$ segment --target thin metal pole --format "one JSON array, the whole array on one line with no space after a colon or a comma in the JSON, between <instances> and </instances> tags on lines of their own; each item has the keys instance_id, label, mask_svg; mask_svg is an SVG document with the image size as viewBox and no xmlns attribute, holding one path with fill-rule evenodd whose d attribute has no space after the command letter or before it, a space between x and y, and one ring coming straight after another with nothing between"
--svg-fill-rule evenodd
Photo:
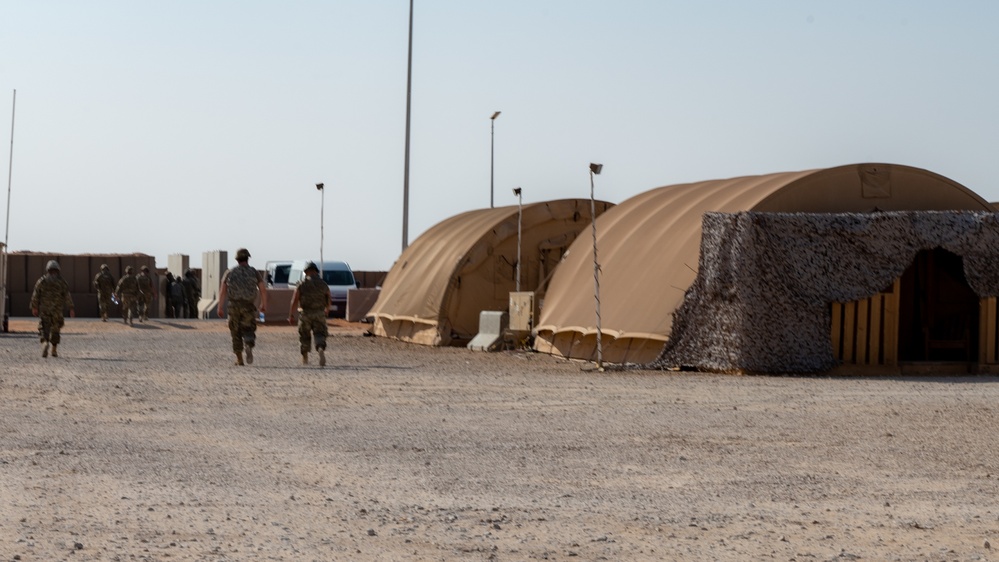
<instances>
[{"instance_id":1,"label":"thin metal pole","mask_svg":"<svg viewBox=\"0 0 999 562\"><path fill-rule=\"evenodd\" d=\"M319 273L321 279L323 275L324 261L323 251L324 241L324 210L325 192L325 188L320 189L321 193L321 228L320 251L320 258Z\"/></svg>"},{"instance_id":2,"label":"thin metal pole","mask_svg":"<svg viewBox=\"0 0 999 562\"><path fill-rule=\"evenodd\" d=\"M6 219L4 245L5 253L9 243L9 226L10 210L11 192L12 166L14 135L14 123L16 112L16 89L13 89L13 96L12 112L11 127L10 156L9 162L8 185Z\"/></svg>"},{"instance_id":3,"label":"thin metal pole","mask_svg":"<svg viewBox=\"0 0 999 562\"><path fill-rule=\"evenodd\" d=\"M494 208L494 128L496 119L501 113L501 111L495 111L490 118L491 122L491 131L490 154L490 208Z\"/></svg>"},{"instance_id":4,"label":"thin metal pole","mask_svg":"<svg viewBox=\"0 0 999 562\"><path fill-rule=\"evenodd\" d=\"M521 273L521 256L522 234L522 194L518 191L518 228L516 272L516 291L520 293Z\"/></svg>"},{"instance_id":5,"label":"thin metal pole","mask_svg":"<svg viewBox=\"0 0 999 562\"><path fill-rule=\"evenodd\" d=\"M600 293L599 274L600 270L597 253L597 233L595 224L596 220L594 189L594 173L592 168L590 172L591 186L591 220L593 243L594 273L595 299L596 323L597 365L598 370L603 370L602 361L602 353L600 301Z\"/></svg>"},{"instance_id":6,"label":"thin metal pole","mask_svg":"<svg viewBox=\"0 0 999 562\"><path fill-rule=\"evenodd\" d=\"M490 166L490 208L494 208L494 131L495 117L491 119L491 143Z\"/></svg>"},{"instance_id":7,"label":"thin metal pole","mask_svg":"<svg viewBox=\"0 0 999 562\"><path fill-rule=\"evenodd\" d=\"M413 28L413 17L414 1L410 0L409 31L408 58L407 83L406 110L405 141L404 178L403 210L402 229L402 249L405 250L408 246L409 182L410 154L410 131L412 76Z\"/></svg>"},{"instance_id":8,"label":"thin metal pole","mask_svg":"<svg viewBox=\"0 0 999 562\"><path fill-rule=\"evenodd\" d=\"M16 89L13 89L13 96L11 126L10 156L9 161L7 202L5 231L4 241L0 250L0 272L2 272L2 278L0 278L0 320L3 324L0 329L6 333L7 329L6 321L8 312L6 309L7 297L7 261L9 245L9 229L12 174L13 149L14 133L14 126L16 111Z\"/></svg>"}]
</instances>

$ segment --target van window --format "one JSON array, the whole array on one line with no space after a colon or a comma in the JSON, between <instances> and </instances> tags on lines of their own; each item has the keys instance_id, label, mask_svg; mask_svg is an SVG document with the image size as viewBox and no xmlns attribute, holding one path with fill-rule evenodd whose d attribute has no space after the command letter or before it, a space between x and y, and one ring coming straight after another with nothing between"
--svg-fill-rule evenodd
<instances>
[{"instance_id":1,"label":"van window","mask_svg":"<svg viewBox=\"0 0 999 562\"><path fill-rule=\"evenodd\" d=\"M277 284L287 284L289 281L289 277L291 268L291 264L284 264L282 265L277 265L274 270L273 276L272 283Z\"/></svg>"},{"instance_id":2,"label":"van window","mask_svg":"<svg viewBox=\"0 0 999 562\"><path fill-rule=\"evenodd\" d=\"M355 285L355 281L351 271L337 270L328 270L322 272L323 279L329 286L340 286Z\"/></svg>"}]
</instances>

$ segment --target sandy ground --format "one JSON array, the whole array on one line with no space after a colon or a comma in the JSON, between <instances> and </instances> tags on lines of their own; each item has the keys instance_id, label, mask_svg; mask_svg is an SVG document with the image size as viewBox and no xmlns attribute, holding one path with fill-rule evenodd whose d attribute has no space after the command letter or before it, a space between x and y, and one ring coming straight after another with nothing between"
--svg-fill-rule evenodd
<instances>
[{"instance_id":1,"label":"sandy ground","mask_svg":"<svg viewBox=\"0 0 999 562\"><path fill-rule=\"evenodd\" d=\"M953 378L746 377L664 372L592 372L591 366L527 352L488 353L429 348L362 336L364 325L336 324L327 368L299 366L296 335L290 326L262 327L254 366L234 367L223 322L154 320L134 328L91 320L68 320L60 358L41 359L31 319L14 319L11 334L0 334L0 557L4 560L788 560L999 560L999 457L996 446L999 379L992 376Z\"/></svg>"}]
</instances>

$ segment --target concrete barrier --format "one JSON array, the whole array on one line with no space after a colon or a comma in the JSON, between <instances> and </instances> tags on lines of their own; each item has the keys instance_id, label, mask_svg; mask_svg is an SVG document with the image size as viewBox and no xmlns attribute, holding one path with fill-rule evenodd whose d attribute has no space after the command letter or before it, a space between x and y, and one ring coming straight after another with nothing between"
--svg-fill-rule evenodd
<instances>
[{"instance_id":1,"label":"concrete barrier","mask_svg":"<svg viewBox=\"0 0 999 562\"><path fill-rule=\"evenodd\" d=\"M380 289L367 288L349 290L347 295L346 318L347 322L362 322L377 300L380 293Z\"/></svg>"},{"instance_id":2,"label":"concrete barrier","mask_svg":"<svg viewBox=\"0 0 999 562\"><path fill-rule=\"evenodd\" d=\"M480 351L493 351L497 350L502 341L504 333L508 325L508 313L504 311L480 311L479 332L468 344L467 348L471 350Z\"/></svg>"}]
</instances>

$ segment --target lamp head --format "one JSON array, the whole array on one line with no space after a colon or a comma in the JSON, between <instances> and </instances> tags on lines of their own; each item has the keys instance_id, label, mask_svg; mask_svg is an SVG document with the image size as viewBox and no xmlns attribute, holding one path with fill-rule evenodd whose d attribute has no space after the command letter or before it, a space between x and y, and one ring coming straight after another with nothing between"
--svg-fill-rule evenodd
<instances>
[{"instance_id":1,"label":"lamp head","mask_svg":"<svg viewBox=\"0 0 999 562\"><path fill-rule=\"evenodd\" d=\"M315 183L317 190L323 190L324 188L324 183Z\"/></svg>"},{"instance_id":2,"label":"lamp head","mask_svg":"<svg viewBox=\"0 0 999 562\"><path fill-rule=\"evenodd\" d=\"M491 120L495 120L501 113L501 111L496 111L490 118Z\"/></svg>"},{"instance_id":3,"label":"lamp head","mask_svg":"<svg viewBox=\"0 0 999 562\"><path fill-rule=\"evenodd\" d=\"M601 164L594 163L590 163L589 168L592 174L598 175L601 173L603 165Z\"/></svg>"},{"instance_id":4,"label":"lamp head","mask_svg":"<svg viewBox=\"0 0 999 562\"><path fill-rule=\"evenodd\" d=\"M512 190L514 195L519 197L521 195L522 191L523 190L519 187L517 187Z\"/></svg>"}]
</instances>

